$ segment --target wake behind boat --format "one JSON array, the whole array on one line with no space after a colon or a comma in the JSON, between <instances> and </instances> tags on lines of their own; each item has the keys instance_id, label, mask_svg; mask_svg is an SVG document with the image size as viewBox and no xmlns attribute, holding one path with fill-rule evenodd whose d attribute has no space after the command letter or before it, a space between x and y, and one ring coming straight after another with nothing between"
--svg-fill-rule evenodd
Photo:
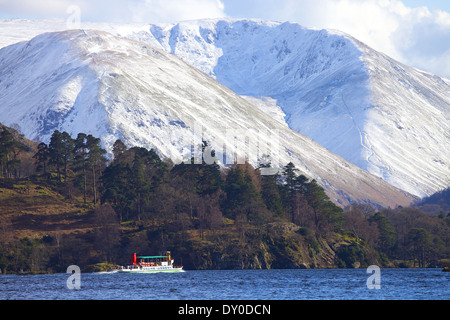
<instances>
[{"instance_id":1,"label":"wake behind boat","mask_svg":"<svg viewBox=\"0 0 450 320\"><path fill-rule=\"evenodd\" d=\"M171 255L170 251L166 251L166 255L156 256L137 256L136 253L132 254L131 259L131 263L128 265L119 269L118 272L123 273L156 273L160 272L171 273L183 272L183 266L174 266L174 260L171 259Z\"/></svg>"}]
</instances>

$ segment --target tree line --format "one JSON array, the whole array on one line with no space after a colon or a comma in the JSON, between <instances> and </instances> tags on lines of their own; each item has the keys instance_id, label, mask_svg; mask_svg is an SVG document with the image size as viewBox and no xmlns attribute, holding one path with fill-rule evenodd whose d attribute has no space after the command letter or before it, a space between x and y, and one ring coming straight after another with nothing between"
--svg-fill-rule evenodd
<instances>
[{"instance_id":1,"label":"tree line","mask_svg":"<svg viewBox=\"0 0 450 320\"><path fill-rule=\"evenodd\" d=\"M234 220L255 223L263 223L276 218L283 219L303 226L307 226L317 232L338 229L343 220L343 210L332 202L315 180L311 180L299 172L292 163L287 164L279 175L265 176L260 174L260 168L270 166L270 163L260 164L259 168L254 168L249 164L235 164L224 170L215 162L211 165L191 159L191 163L173 164L170 159L162 160L154 150L138 147L129 148L119 139L113 144L112 159L106 157L106 150L102 148L100 139L80 132L75 139L66 132L60 132L56 130L51 137L50 144L40 143L34 156L37 173L61 185L72 185L72 190L77 189L82 192L84 203L90 201L94 204L110 203L116 212L121 222L133 220L139 221L162 217L175 219L178 214L201 220L201 225L210 226L211 215L218 215L217 220L221 220L220 216ZM215 156L214 151L204 140L201 151L209 150Z\"/></svg>"},{"instance_id":2,"label":"tree line","mask_svg":"<svg viewBox=\"0 0 450 320\"><path fill-rule=\"evenodd\" d=\"M20 156L24 153L29 152L31 149L30 145L19 140L23 137L16 130L9 128L4 127L0 122L0 177L11 178L18 178L21 174L21 165L23 161Z\"/></svg>"},{"instance_id":3,"label":"tree line","mask_svg":"<svg viewBox=\"0 0 450 320\"><path fill-rule=\"evenodd\" d=\"M158 229L181 234L181 242L187 239L189 230L197 230L202 240L229 224L243 228L247 226L262 227L275 221L283 221L300 227L300 234L314 246L318 239L326 239L336 234L352 239L351 244L335 249L339 267L350 267L356 261L370 262L374 259L385 266L394 261L411 261L414 266L427 266L449 256L449 232L450 218L448 214L429 215L416 208L399 208L391 209L375 208L368 204L354 204L344 209L333 203L318 183L302 174L293 163L286 164L278 174L269 176L261 175L260 169L270 167L270 159L262 161L256 168L247 163L221 168L216 162L210 165L192 158L190 163L175 164L169 159L161 159L155 150L138 147L128 148L120 139L114 143L110 159L101 145L101 139L80 132L74 139L66 132L55 131L51 137L49 144L40 143L33 157L35 164L35 174L48 183L55 185L69 198L80 197L83 202L92 204L98 225L102 226L91 240L96 244L106 260L115 261L118 256L117 247L130 245L121 241L120 227L132 223L152 225ZM17 158L19 147L13 144L5 129L0 135L0 155L3 177L12 178L11 171L19 162L7 163ZM201 151L210 152L214 158L214 151L204 140ZM367 246L376 250L375 258L368 256ZM163 243L168 238L160 235L153 237L149 232L147 241L158 236Z\"/></svg>"}]
</instances>

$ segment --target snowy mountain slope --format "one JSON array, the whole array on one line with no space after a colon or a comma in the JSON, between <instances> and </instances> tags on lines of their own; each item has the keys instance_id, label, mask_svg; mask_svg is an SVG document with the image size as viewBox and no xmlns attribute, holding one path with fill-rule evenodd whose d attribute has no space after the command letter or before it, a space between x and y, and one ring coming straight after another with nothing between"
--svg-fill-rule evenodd
<instances>
[{"instance_id":1,"label":"snowy mountain slope","mask_svg":"<svg viewBox=\"0 0 450 320\"><path fill-rule=\"evenodd\" d=\"M424 194L430 195L435 192L437 187L444 188L450 186L450 86L448 80L439 77L401 64L382 54L369 49L364 45L357 43L358 47L364 52L363 59L367 67L370 77L371 104L372 108L366 112L368 120L364 130L365 138L364 143L367 150L368 170L383 178L387 181L395 180L397 186L405 190L414 189L414 185L409 186L407 181L414 181Z\"/></svg>"},{"instance_id":2,"label":"snowy mountain slope","mask_svg":"<svg viewBox=\"0 0 450 320\"><path fill-rule=\"evenodd\" d=\"M0 19L0 48L2 48L19 42L28 41L41 34L46 33L72 30L75 26L63 20L54 19L54 20L5 19L4 19ZM93 23L89 22L83 22L78 28L88 30L99 30L122 36L132 35L134 38L138 38L140 33L147 35L149 32L149 24L133 24L101 23L97 22Z\"/></svg>"},{"instance_id":3,"label":"snowy mountain slope","mask_svg":"<svg viewBox=\"0 0 450 320\"><path fill-rule=\"evenodd\" d=\"M418 196L429 195L450 185L450 80L440 78L403 65L371 49L350 36L334 31L307 29L298 24L253 20L222 19L193 21L161 25L126 25L101 23L83 23L83 28L104 30L120 36L144 42L177 56L206 73L278 119L283 116L291 128L310 137L331 151L392 184ZM62 30L67 29L66 22L60 21L0 20L0 46L27 39L43 31ZM254 99L264 97L262 101Z\"/></svg>"},{"instance_id":4,"label":"snowy mountain slope","mask_svg":"<svg viewBox=\"0 0 450 320\"><path fill-rule=\"evenodd\" d=\"M191 156L191 145L200 145L202 136L193 134L201 124L203 137L211 142L220 160L234 161L234 150L239 157L244 155L246 144L254 140L257 153L250 159L254 165L263 154L269 154L283 166L291 160L305 174L316 179L325 188L332 199L345 205L352 199L384 206L407 205L413 197L337 156L306 137L292 130L202 72L179 59L144 43L117 37L105 32L95 31L68 31L41 35L28 42L19 43L0 50L0 122L7 124L18 123L26 137L47 141L54 130L66 131L73 136L82 131L102 138L108 151L118 137L129 145L154 148L163 156L178 161ZM273 148L277 133L279 137L280 149ZM236 149L230 148L235 143Z\"/></svg>"},{"instance_id":5,"label":"snowy mountain slope","mask_svg":"<svg viewBox=\"0 0 450 320\"><path fill-rule=\"evenodd\" d=\"M419 196L429 195L450 185L450 90L449 81L403 65L376 51L371 49L350 36L334 31L307 29L295 23L281 23L251 20L202 20L150 27L150 32L164 50L180 57L216 79L239 94L257 97L266 96L275 99L286 114L286 121L291 128L310 137L336 154L396 186ZM148 42L154 43L150 36Z\"/></svg>"}]
</instances>

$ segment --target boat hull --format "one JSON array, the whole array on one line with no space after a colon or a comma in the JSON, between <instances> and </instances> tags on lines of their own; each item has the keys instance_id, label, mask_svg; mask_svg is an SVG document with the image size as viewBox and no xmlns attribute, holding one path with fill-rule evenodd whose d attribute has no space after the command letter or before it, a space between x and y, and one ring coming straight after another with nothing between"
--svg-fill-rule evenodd
<instances>
[{"instance_id":1,"label":"boat hull","mask_svg":"<svg viewBox=\"0 0 450 320\"><path fill-rule=\"evenodd\" d=\"M175 273L184 272L183 268L182 267L178 268L168 268L148 267L150 268L145 268L139 269L141 268L129 269L119 269L118 272L121 273L145 274L158 273Z\"/></svg>"}]
</instances>

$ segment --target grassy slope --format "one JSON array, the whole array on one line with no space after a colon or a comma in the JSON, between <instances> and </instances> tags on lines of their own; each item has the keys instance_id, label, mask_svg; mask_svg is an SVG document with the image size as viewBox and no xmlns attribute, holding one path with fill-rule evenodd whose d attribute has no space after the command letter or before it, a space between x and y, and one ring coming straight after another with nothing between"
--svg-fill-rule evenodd
<instances>
[{"instance_id":1,"label":"grassy slope","mask_svg":"<svg viewBox=\"0 0 450 320\"><path fill-rule=\"evenodd\" d=\"M25 237L34 238L40 238L45 235L51 235L56 232L65 233L82 232L86 232L92 229L92 219L90 214L92 207L88 205L84 205L79 199L68 200L50 186L43 183L21 180L17 181L13 180L0 179L0 214L10 220L16 237L21 238Z\"/></svg>"},{"instance_id":2,"label":"grassy slope","mask_svg":"<svg viewBox=\"0 0 450 320\"><path fill-rule=\"evenodd\" d=\"M274 268L335 267L335 247L347 243L338 235L332 239L320 239L313 244L298 231L302 228L286 222L277 222L262 226L248 226L244 229L230 221L226 221L223 227L213 231L209 230L204 232L202 237L198 229L189 229L184 231L172 229L165 243L178 259L182 260L185 266L196 269L263 268ZM0 179L0 214L10 219L16 240L26 237L33 239L41 239L45 236L53 236L57 233L62 234L73 234L88 238L96 226L93 212L94 208L91 204L85 205L81 197L68 199L59 193L55 187L44 182L23 180L18 181ZM170 223L165 226L155 221L127 222L121 225L121 237L133 242L133 239L144 239L144 249L152 251L160 249L161 231L171 229Z\"/></svg>"}]
</instances>

